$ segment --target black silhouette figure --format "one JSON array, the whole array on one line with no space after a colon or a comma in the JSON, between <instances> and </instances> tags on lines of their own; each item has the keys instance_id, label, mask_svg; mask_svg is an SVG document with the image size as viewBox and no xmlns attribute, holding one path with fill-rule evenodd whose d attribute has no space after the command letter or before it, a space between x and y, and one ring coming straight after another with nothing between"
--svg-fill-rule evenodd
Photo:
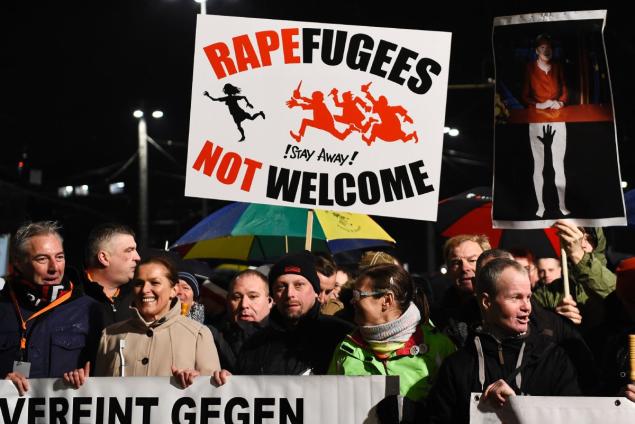
<instances>
[{"instance_id":1,"label":"black silhouette figure","mask_svg":"<svg viewBox=\"0 0 635 424\"><path fill-rule=\"evenodd\" d=\"M257 113L252 115L239 106L239 100L245 100L247 108L253 108L253 106L245 96L238 95L241 91L241 89L231 84L228 83L223 86L223 92L227 95L224 97L216 98L212 97L206 90L203 94L211 99L211 100L216 101L224 102L227 106L237 126L237 127L241 134L241 139L237 141L241 142L245 140L245 135L241 124L245 119L253 120L259 116L265 119L265 115L263 111Z\"/></svg>"},{"instance_id":2,"label":"black silhouette figure","mask_svg":"<svg viewBox=\"0 0 635 424\"><path fill-rule=\"evenodd\" d=\"M558 204L559 206L555 182L555 170L553 164L552 145L556 131L552 129L552 125L545 125L543 128L543 137L537 136L538 140L540 140L544 147L543 188L543 200L545 207L546 215L551 215L550 212L559 211Z\"/></svg>"}]
</instances>

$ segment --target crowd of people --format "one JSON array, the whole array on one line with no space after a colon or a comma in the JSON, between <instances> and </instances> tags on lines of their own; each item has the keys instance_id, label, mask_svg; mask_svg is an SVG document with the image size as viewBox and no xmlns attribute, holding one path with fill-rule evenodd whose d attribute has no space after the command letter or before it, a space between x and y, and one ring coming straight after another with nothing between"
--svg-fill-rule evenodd
<instances>
[{"instance_id":1,"label":"crowd of people","mask_svg":"<svg viewBox=\"0 0 635 424\"><path fill-rule=\"evenodd\" d=\"M625 259L613 272L607 268L605 255L606 241L601 229L579 228L564 220L555 223L568 264L571 294L564 296L560 258L537 258L524 246L509 250L492 249L486 236L465 234L449 238L444 247L447 286L414 278L398 259L385 252L365 252L356 270L339 267L327 253L293 252L278 259L265 274L256 269L247 269L234 276L227 289L227 315L212 322L200 302L201 286L196 276L162 256L139 257L133 231L122 224L101 224L90 232L86 242L85 268L78 272L66 265L60 226L51 220L24 224L12 236L10 249L11 271L0 294L0 373L13 382L21 396L29 391L29 378L63 378L68 385L78 388L93 376L174 376L182 387L190 386L199 375L209 375L220 386L236 375L397 375L404 413L401 422L469 423L470 393L482 393L479 401L498 409L513 395L556 396L625 396L635 403L635 385L629 379L628 333L635 333L635 258Z\"/></svg>"}]
</instances>

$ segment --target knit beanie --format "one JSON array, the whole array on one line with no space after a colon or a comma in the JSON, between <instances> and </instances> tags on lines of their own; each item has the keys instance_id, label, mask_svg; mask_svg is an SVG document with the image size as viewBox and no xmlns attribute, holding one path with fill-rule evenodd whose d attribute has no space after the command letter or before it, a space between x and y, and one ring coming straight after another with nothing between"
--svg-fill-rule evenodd
<instances>
[{"instance_id":1,"label":"knit beanie","mask_svg":"<svg viewBox=\"0 0 635 424\"><path fill-rule=\"evenodd\" d=\"M320 293L320 282L315 267L314 259L312 254L306 251L302 252L294 253L283 256L280 260L273 265L268 276L270 284L271 285L281 276L287 274L294 274L302 276L308 280L316 293Z\"/></svg>"},{"instance_id":2,"label":"knit beanie","mask_svg":"<svg viewBox=\"0 0 635 424\"><path fill-rule=\"evenodd\" d=\"M188 272L180 271L178 274L178 279L186 282L191 288L193 292L194 296L194 300L198 300L200 296L200 291L198 282L195 276Z\"/></svg>"}]
</instances>

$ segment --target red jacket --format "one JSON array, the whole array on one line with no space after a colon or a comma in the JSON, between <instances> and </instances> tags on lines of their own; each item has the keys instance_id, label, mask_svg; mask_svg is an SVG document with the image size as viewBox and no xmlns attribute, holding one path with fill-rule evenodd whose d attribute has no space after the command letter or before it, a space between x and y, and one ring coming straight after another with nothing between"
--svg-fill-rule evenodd
<instances>
[{"instance_id":1,"label":"red jacket","mask_svg":"<svg viewBox=\"0 0 635 424\"><path fill-rule=\"evenodd\" d=\"M527 65L522 95L523 103L529 106L544 102L548 100L557 100L566 103L568 99L568 91L565 82L562 66L558 63L551 63L551 70L547 73L540 69L535 60Z\"/></svg>"}]
</instances>

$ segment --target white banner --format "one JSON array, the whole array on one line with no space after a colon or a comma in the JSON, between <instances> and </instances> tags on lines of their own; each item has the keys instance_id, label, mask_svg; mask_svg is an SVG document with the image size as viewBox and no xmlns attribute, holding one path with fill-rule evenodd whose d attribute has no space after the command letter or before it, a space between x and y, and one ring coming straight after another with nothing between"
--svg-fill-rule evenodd
<instances>
[{"instance_id":1,"label":"white banner","mask_svg":"<svg viewBox=\"0 0 635 424\"><path fill-rule=\"evenodd\" d=\"M80 423L84 424L121 423L141 424L258 423L377 423L374 407L386 396L399 394L398 377L286 376L232 376L226 385L219 387L212 385L209 377L200 377L187 390L175 385L175 380L164 377L91 378L78 390L70 388L61 380L49 379L29 379L31 388L25 397L19 397L13 383L0 380L0 422L16 424L31 423Z\"/></svg>"},{"instance_id":2,"label":"white banner","mask_svg":"<svg viewBox=\"0 0 635 424\"><path fill-rule=\"evenodd\" d=\"M346 211L425 220L436 220L451 37L451 33L230 17L207 15L198 17L196 35L185 195L190 196L248 202Z\"/></svg>"},{"instance_id":3,"label":"white banner","mask_svg":"<svg viewBox=\"0 0 635 424\"><path fill-rule=\"evenodd\" d=\"M543 424L547 423L584 424L595 424L599 423L614 424L635 424L635 404L624 397L553 397L531 396L515 396L510 398L508 404L501 408L496 410L479 402L480 394L472 392L470 408L470 424L488 424L504 422L506 424Z\"/></svg>"}]
</instances>

